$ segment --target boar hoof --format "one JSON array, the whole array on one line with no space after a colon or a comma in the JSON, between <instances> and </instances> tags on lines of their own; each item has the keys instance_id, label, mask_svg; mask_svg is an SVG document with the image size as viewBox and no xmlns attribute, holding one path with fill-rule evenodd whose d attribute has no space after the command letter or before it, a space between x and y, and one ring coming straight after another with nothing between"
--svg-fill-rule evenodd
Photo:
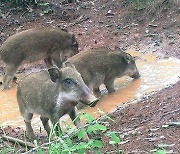
<instances>
[{"instance_id":1,"label":"boar hoof","mask_svg":"<svg viewBox=\"0 0 180 154\"><path fill-rule=\"evenodd\" d=\"M112 90L108 90L109 95L110 94L116 91L113 89Z\"/></svg>"}]
</instances>

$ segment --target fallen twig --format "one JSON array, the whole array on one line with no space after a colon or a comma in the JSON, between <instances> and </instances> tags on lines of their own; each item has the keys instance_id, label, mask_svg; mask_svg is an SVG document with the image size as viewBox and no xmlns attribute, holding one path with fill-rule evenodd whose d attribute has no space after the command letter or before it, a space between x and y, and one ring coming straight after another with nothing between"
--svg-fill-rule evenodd
<instances>
[{"instance_id":1,"label":"fallen twig","mask_svg":"<svg viewBox=\"0 0 180 154\"><path fill-rule=\"evenodd\" d=\"M148 138L144 138L144 140L146 140L150 142L160 141L165 139L165 137L164 136L160 136L158 137Z\"/></svg>"},{"instance_id":2,"label":"fallen twig","mask_svg":"<svg viewBox=\"0 0 180 154\"><path fill-rule=\"evenodd\" d=\"M81 16L74 22L69 24L68 26L70 26L70 27L75 25L78 24L79 24L85 21L89 20L89 17L83 15Z\"/></svg>"},{"instance_id":3,"label":"fallen twig","mask_svg":"<svg viewBox=\"0 0 180 154\"><path fill-rule=\"evenodd\" d=\"M157 27L159 26L154 24L150 24L148 26L153 27Z\"/></svg>"},{"instance_id":4,"label":"fallen twig","mask_svg":"<svg viewBox=\"0 0 180 154\"><path fill-rule=\"evenodd\" d=\"M34 148L37 147L33 144L29 142L25 142L22 140L15 138L5 135L2 135L2 139L7 141L15 143L19 143L20 145L29 147L30 148Z\"/></svg>"},{"instance_id":5,"label":"fallen twig","mask_svg":"<svg viewBox=\"0 0 180 154\"><path fill-rule=\"evenodd\" d=\"M178 112L180 112L180 109L177 109L166 113L162 115L160 119L164 118L163 117L168 115L171 114Z\"/></svg>"},{"instance_id":6,"label":"fallen twig","mask_svg":"<svg viewBox=\"0 0 180 154\"><path fill-rule=\"evenodd\" d=\"M158 36L160 34L153 33L151 34L144 35L144 37L151 37Z\"/></svg>"},{"instance_id":7,"label":"fallen twig","mask_svg":"<svg viewBox=\"0 0 180 154\"><path fill-rule=\"evenodd\" d=\"M121 145L125 144L131 141L129 140L124 141L120 142L120 146Z\"/></svg>"},{"instance_id":8,"label":"fallen twig","mask_svg":"<svg viewBox=\"0 0 180 154\"><path fill-rule=\"evenodd\" d=\"M168 122L167 125L171 126L180 127L180 122Z\"/></svg>"}]
</instances>

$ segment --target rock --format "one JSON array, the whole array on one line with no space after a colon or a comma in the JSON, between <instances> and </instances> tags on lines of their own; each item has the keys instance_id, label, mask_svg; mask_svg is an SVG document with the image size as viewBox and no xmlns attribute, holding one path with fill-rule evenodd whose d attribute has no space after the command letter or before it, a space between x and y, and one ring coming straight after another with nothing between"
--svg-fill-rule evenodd
<instances>
[{"instance_id":1,"label":"rock","mask_svg":"<svg viewBox=\"0 0 180 154\"><path fill-rule=\"evenodd\" d=\"M116 36L118 35L118 31L113 31L112 34Z\"/></svg>"},{"instance_id":2,"label":"rock","mask_svg":"<svg viewBox=\"0 0 180 154\"><path fill-rule=\"evenodd\" d=\"M176 44L174 43L176 42L172 41L168 43L170 44L168 45L171 45Z\"/></svg>"},{"instance_id":3,"label":"rock","mask_svg":"<svg viewBox=\"0 0 180 154\"><path fill-rule=\"evenodd\" d=\"M112 13L112 10L110 10L104 15L107 16L114 16L114 13Z\"/></svg>"},{"instance_id":4,"label":"rock","mask_svg":"<svg viewBox=\"0 0 180 154\"><path fill-rule=\"evenodd\" d=\"M148 26L153 27L157 27L159 26L154 24L150 24Z\"/></svg>"}]
</instances>

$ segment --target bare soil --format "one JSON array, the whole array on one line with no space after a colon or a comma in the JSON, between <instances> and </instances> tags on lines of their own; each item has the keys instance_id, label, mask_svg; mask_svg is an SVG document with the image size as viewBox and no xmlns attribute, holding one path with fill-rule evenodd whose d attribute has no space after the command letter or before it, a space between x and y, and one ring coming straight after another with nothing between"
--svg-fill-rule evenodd
<instances>
[{"instance_id":1,"label":"bare soil","mask_svg":"<svg viewBox=\"0 0 180 154\"><path fill-rule=\"evenodd\" d=\"M60 5L59 0L52 0L48 6L30 6L25 10L20 7L14 8L0 2L0 43L1 45L6 38L15 33L27 29L37 27L56 27L67 28L70 32L75 34L78 39L80 46L80 52L84 52L90 48L100 46L106 46L113 49L117 46L123 50L131 48L143 53L157 54L161 58L172 57L180 58L180 13L178 1L158 1L156 5L149 6L144 8L125 3L125 0L117 0L111 1L107 0L89 1L81 1L78 3L72 3ZM162 126L167 123L180 121L180 82L178 82L174 85L172 85L150 96L144 96L142 101L128 106L118 110L111 116L114 122L110 122L108 128L113 131L118 132L123 136L121 145L113 146L108 143L109 141L102 135L104 146L101 153L117 153L117 149L124 151L124 153L151 153L150 150L156 148L159 143L169 144L165 149L171 153L180 153L180 129L176 126L170 126L164 129ZM3 129L8 135L22 139L24 134L21 128L15 128L7 127ZM41 61L40 63L33 65L26 64L20 68L19 73L23 73L35 69L44 67L44 65ZM8 144L0 141L0 149ZM46 138L39 133L39 140ZM0 73L3 74L3 65L1 65ZM48 9L50 13L46 13ZM4 134L1 130L0 134Z\"/></svg>"}]
</instances>

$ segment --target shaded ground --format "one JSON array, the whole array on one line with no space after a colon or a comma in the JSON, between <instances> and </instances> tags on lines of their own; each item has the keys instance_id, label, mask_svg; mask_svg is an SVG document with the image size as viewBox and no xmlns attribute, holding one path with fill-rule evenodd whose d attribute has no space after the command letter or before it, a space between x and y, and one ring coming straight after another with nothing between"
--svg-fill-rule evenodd
<instances>
[{"instance_id":1,"label":"shaded ground","mask_svg":"<svg viewBox=\"0 0 180 154\"><path fill-rule=\"evenodd\" d=\"M10 9L2 3L0 2L1 15L0 22L0 45L10 35L28 28L53 26L57 27L66 27L70 32L75 33L80 44L80 51L83 52L89 48L104 45L114 49L115 45L124 50L131 48L133 48L142 53L156 53L161 58L172 56L180 59L180 38L180 16L179 3L171 3L168 1L164 1L153 6L149 6L145 8L137 6L133 6L122 1L117 0L113 1L104 0L94 1L84 1L77 4L61 5L55 0L54 0L52 4L47 6L39 6L35 8L29 5L28 10L16 9ZM169 145L166 149L173 153L180 153L180 128L174 127L162 128L162 125L171 121L180 121L180 107L179 103L180 99L180 81L174 85L154 94L149 97L144 96L144 99L136 104L131 105L114 113L112 117L114 121L109 124L109 129L124 134L123 143L117 147L126 153L148 153L160 143L165 143ZM8 135L20 138L23 138L23 132L19 128L13 129L8 127L4 129ZM105 145L102 152L108 152L117 150L117 148L107 144L108 140L104 138L103 139ZM42 65L36 65L36 68L34 66L25 64L24 67L28 70L32 70L42 67ZM0 148L7 145L1 142L0 143ZM26 71L22 67L19 73ZM49 8L51 13L45 14Z\"/></svg>"}]
</instances>

